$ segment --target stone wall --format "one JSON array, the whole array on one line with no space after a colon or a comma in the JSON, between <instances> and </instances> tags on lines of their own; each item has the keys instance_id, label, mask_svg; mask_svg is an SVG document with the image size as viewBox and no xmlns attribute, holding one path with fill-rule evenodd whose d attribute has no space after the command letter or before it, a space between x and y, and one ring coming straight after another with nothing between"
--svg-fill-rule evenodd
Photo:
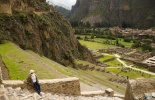
<instances>
[{"instance_id":1,"label":"stone wall","mask_svg":"<svg viewBox=\"0 0 155 100\"><path fill-rule=\"evenodd\" d=\"M79 79L74 77L72 78L57 79L47 80L39 80L39 82L41 86L41 88L43 92L47 92L57 94L57 93L60 94L77 95L80 95L81 94L80 90L80 86ZM24 88L26 87L28 90L33 91L33 88L27 84L24 83L24 81L15 81L7 80L3 80L3 83L5 87L10 87L15 88L19 87Z\"/></svg>"},{"instance_id":2,"label":"stone wall","mask_svg":"<svg viewBox=\"0 0 155 100\"><path fill-rule=\"evenodd\" d=\"M155 80L153 79L137 79L135 80L129 80L127 86L125 97L125 100L144 100L144 97L146 93L153 94L151 93L155 92ZM151 100L153 100L152 98ZM150 97L151 99L151 96Z\"/></svg>"}]
</instances>

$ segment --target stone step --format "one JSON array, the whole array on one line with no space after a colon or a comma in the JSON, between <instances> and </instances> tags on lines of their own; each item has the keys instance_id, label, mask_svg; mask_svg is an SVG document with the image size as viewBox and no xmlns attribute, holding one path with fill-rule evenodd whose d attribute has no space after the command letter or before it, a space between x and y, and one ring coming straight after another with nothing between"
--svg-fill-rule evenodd
<instances>
[{"instance_id":1,"label":"stone step","mask_svg":"<svg viewBox=\"0 0 155 100\"><path fill-rule=\"evenodd\" d=\"M89 91L81 92L82 97L83 96L85 96L89 97L90 95L90 97L99 95L104 96L105 94L105 92L100 90L98 91Z\"/></svg>"},{"instance_id":2,"label":"stone step","mask_svg":"<svg viewBox=\"0 0 155 100\"><path fill-rule=\"evenodd\" d=\"M83 92L82 91L81 96L66 95L62 94L58 94L44 93L42 91L40 96L38 93L30 91L26 89L22 89L21 87L16 87L15 89L11 87L9 87L5 88L4 85L0 85L0 100L124 100L119 98L118 97L120 96L112 97L107 97L105 96L105 92L100 90L98 91L89 91Z\"/></svg>"}]
</instances>

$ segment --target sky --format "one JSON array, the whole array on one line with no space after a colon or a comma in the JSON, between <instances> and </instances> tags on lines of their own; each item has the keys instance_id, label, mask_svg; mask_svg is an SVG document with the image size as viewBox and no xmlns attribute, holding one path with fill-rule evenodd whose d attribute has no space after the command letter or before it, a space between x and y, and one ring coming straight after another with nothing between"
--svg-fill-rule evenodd
<instances>
[{"instance_id":1,"label":"sky","mask_svg":"<svg viewBox=\"0 0 155 100\"><path fill-rule=\"evenodd\" d=\"M76 2L76 0L45 0L48 2L49 1L53 4L57 5L62 6L70 10L73 4L74 6Z\"/></svg>"}]
</instances>

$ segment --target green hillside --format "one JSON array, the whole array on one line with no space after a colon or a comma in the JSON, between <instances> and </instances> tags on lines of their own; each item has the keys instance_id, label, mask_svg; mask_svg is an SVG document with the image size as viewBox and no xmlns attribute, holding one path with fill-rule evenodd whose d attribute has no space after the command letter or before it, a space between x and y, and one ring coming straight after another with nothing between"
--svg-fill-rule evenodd
<instances>
[{"instance_id":1,"label":"green hillside","mask_svg":"<svg viewBox=\"0 0 155 100\"><path fill-rule=\"evenodd\" d=\"M80 78L80 81L88 85L92 86L96 84L100 84L105 85L108 87L110 87L117 91L121 93L125 93L126 86L125 84L121 85L119 83L115 83L108 81L108 79L114 77L114 76L109 73L102 72L95 70L92 71L90 70L73 69L73 68L67 66L65 67L43 56L41 56L29 50L23 50L21 49L16 45L10 42L8 42L4 44L0 44L0 54L4 63L9 71L9 75L11 80L23 80L28 76L29 72L30 69L34 69L36 71L36 75L37 73L39 79L52 79L57 78L72 77L76 77Z\"/></svg>"},{"instance_id":2,"label":"green hillside","mask_svg":"<svg viewBox=\"0 0 155 100\"><path fill-rule=\"evenodd\" d=\"M51 73L51 71L46 69L46 68L42 67L44 66L42 65L35 61L37 60L34 58L25 51L16 46L15 44L8 42L9 43L1 44L0 47L0 53L2 57L2 59L6 66L9 72L10 79L15 80L15 79L19 79L23 80L24 79L28 76L29 72L30 69L34 69L36 72L39 78L43 79L44 77L44 79L48 78L46 79L53 78L57 78L59 77L54 74L56 73Z\"/></svg>"}]
</instances>

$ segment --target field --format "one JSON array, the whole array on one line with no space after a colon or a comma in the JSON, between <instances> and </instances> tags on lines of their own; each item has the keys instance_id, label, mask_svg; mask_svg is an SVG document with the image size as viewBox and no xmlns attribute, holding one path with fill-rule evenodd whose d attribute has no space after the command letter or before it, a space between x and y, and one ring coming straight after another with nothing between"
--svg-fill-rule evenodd
<instances>
[{"instance_id":1,"label":"field","mask_svg":"<svg viewBox=\"0 0 155 100\"><path fill-rule=\"evenodd\" d=\"M103 38L97 38L91 39L90 37L92 36L89 35L76 35L76 37L79 36L84 40L84 38L85 36L89 38L88 39L89 41L93 41L97 43L100 43L105 45L105 49L106 48L110 46L111 47L115 47L116 40L112 40ZM131 42L124 42L124 40L120 38L118 38L118 42L128 48L130 48L133 44L132 40ZM107 41L111 44L113 45L106 44L103 42L105 42ZM90 44L85 44L88 45ZM95 48L94 46L93 49ZM80 41L81 41L81 40L80 39ZM82 41L82 43L83 43L83 42ZM96 49L97 49L97 48L96 47Z\"/></svg>"},{"instance_id":2,"label":"field","mask_svg":"<svg viewBox=\"0 0 155 100\"><path fill-rule=\"evenodd\" d=\"M12 43L9 42L5 44L1 44L0 47L0 53L2 57L3 61L5 64L9 72L10 79L14 80L18 79L22 80L26 78L28 76L29 72L30 69L34 69L40 78L56 78L57 76L53 73L52 73L46 69L41 65L35 61L35 59L30 56L27 52L21 49ZM45 73L47 74L44 74Z\"/></svg>"},{"instance_id":3,"label":"field","mask_svg":"<svg viewBox=\"0 0 155 100\"><path fill-rule=\"evenodd\" d=\"M106 71L109 71L113 73L118 74L119 72L119 75L126 77L128 76L130 79L143 78L150 78L155 76L149 76L151 75L141 73L133 70L121 71L122 68L106 68ZM142 76L142 74L143 74L143 75Z\"/></svg>"},{"instance_id":4,"label":"field","mask_svg":"<svg viewBox=\"0 0 155 100\"><path fill-rule=\"evenodd\" d=\"M115 44L116 42L116 40L112 40L101 38L94 38L95 43L96 42L103 43L103 41L107 41L108 40L111 44ZM119 43L124 45L126 47L130 47L134 44L131 42L124 42L123 39L118 39L118 41Z\"/></svg>"},{"instance_id":5,"label":"field","mask_svg":"<svg viewBox=\"0 0 155 100\"><path fill-rule=\"evenodd\" d=\"M81 40L79 40L80 43L86 47L93 50L98 49L104 49L109 48L113 48L116 47L112 45L108 45L94 42L87 41Z\"/></svg>"}]
</instances>

